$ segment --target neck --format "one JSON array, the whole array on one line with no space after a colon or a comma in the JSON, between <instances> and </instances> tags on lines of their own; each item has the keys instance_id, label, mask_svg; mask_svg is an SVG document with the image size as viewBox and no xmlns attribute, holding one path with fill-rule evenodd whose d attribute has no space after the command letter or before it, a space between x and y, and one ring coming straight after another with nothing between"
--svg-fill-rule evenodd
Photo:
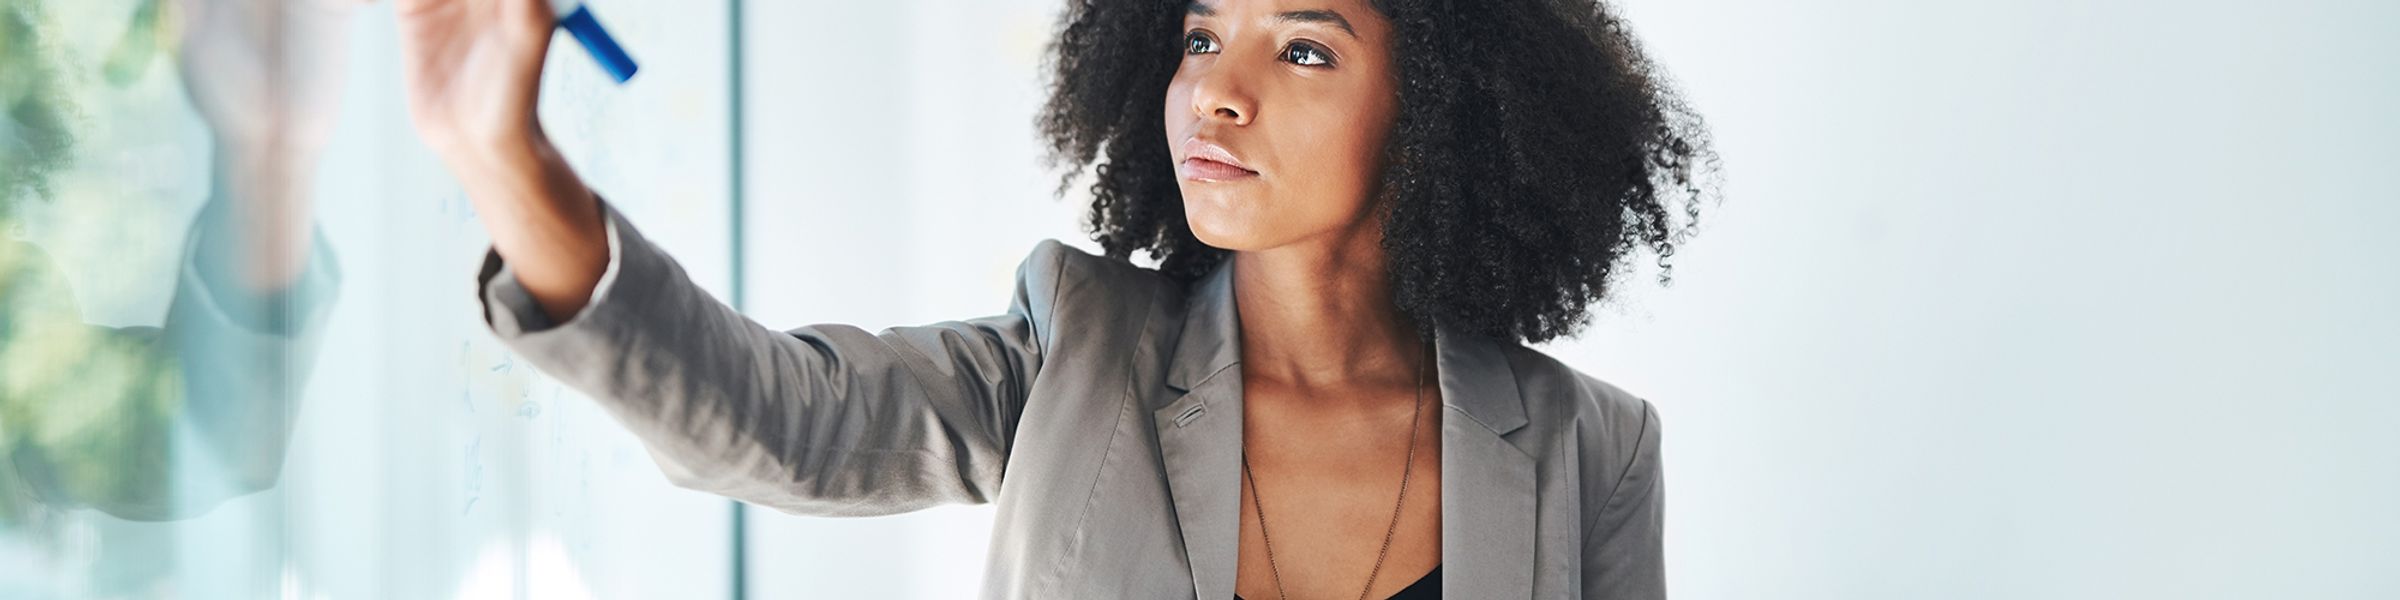
<instances>
[{"instance_id":1,"label":"neck","mask_svg":"<svg viewBox=\"0 0 2400 600\"><path fill-rule=\"evenodd\" d=\"M1244 377L1308 389L1390 385L1413 386L1421 362L1428 362L1427 344L1393 302L1384 255L1379 245L1369 238L1363 242L1304 243L1264 250L1237 252L1232 258L1234 292L1238 312Z\"/></svg>"}]
</instances>

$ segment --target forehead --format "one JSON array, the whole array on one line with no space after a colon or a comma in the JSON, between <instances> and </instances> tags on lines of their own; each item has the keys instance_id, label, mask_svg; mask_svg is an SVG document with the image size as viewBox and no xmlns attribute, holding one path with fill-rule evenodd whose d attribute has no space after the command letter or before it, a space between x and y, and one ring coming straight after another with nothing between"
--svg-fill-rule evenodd
<instances>
[{"instance_id":1,"label":"forehead","mask_svg":"<svg viewBox=\"0 0 2400 600\"><path fill-rule=\"evenodd\" d=\"M1378 41L1388 28L1381 14L1366 0L1192 0L1186 4L1184 19L1187 23L1202 21L1225 24L1250 23L1271 28L1318 26L1331 28L1355 38Z\"/></svg>"},{"instance_id":2,"label":"forehead","mask_svg":"<svg viewBox=\"0 0 2400 600\"><path fill-rule=\"evenodd\" d=\"M1190 0L1186 5L1186 17L1245 17L1274 16L1295 13L1320 13L1329 12L1341 15L1354 22L1371 19L1379 19L1380 15L1367 0Z\"/></svg>"}]
</instances>

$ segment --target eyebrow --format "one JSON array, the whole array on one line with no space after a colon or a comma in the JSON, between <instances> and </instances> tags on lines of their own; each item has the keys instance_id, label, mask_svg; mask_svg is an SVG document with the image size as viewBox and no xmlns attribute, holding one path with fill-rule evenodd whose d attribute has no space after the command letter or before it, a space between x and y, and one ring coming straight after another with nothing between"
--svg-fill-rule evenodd
<instances>
[{"instance_id":1,"label":"eyebrow","mask_svg":"<svg viewBox=\"0 0 2400 600\"><path fill-rule=\"evenodd\" d=\"M1351 24L1338 12L1331 10L1302 10L1281 13L1277 17L1279 21L1290 22L1303 22L1329 24L1336 26L1352 37L1356 38L1356 33Z\"/></svg>"},{"instance_id":2,"label":"eyebrow","mask_svg":"<svg viewBox=\"0 0 2400 600\"><path fill-rule=\"evenodd\" d=\"M1276 16L1278 21L1330 24L1337 27L1355 39L1357 34L1350 22L1337 11L1325 9L1308 10L1290 11L1281 13ZM1187 14L1205 17L1213 16L1217 13L1215 7L1202 2L1195 1L1187 4Z\"/></svg>"}]
</instances>

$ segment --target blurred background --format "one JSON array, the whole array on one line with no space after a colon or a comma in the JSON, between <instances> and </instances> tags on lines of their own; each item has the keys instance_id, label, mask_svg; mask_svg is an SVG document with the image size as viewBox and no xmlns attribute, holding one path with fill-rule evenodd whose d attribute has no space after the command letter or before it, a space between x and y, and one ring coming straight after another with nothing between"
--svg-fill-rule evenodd
<instances>
[{"instance_id":1,"label":"blurred background","mask_svg":"<svg viewBox=\"0 0 2400 600\"><path fill-rule=\"evenodd\" d=\"M1615 3L1714 130L1727 180L1665 287L1638 273L1583 335L1542 349L1657 403L1665 429L1669 585L1678 598L2400 598L2400 134L2400 4L2386 0L2188 1L1625 0ZM0 0L0 446L0 598L966 598L978 590L991 510L970 505L868 520L795 517L671 487L632 437L595 406L514 359L485 331L472 293L485 236L464 198L408 126L389 5L326 8L311 0L216 0L213 5L335 11L209 25L175 16L207 0ZM1017 262L1044 237L1095 249L1079 232L1082 196L1055 197L1032 125L1057 0L693 2L592 1L643 70L618 87L571 43L554 44L542 105L545 126L582 175L711 290L768 325L920 323L1003 312ZM250 294L248 270L213 268L209 240L248 240L264 231L290 232L298 270ZM265 394L203 392L228 348L266 349L240 368L282 385ZM259 48L332 60L263 75L242 57ZM187 34L298 43L193 50ZM289 157L266 184L243 157Z\"/></svg>"}]
</instances>

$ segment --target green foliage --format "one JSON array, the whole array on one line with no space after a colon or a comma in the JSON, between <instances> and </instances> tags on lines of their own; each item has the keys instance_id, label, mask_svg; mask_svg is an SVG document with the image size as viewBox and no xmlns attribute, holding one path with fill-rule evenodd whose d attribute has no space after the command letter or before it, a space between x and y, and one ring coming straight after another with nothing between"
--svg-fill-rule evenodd
<instances>
[{"instance_id":1,"label":"green foliage","mask_svg":"<svg viewBox=\"0 0 2400 600\"><path fill-rule=\"evenodd\" d=\"M0 221L7 221L22 198L45 198L51 194L50 176L69 165L75 141L70 125L76 108L61 67L60 53L45 36L46 19L39 0L0 0Z\"/></svg>"}]
</instances>

